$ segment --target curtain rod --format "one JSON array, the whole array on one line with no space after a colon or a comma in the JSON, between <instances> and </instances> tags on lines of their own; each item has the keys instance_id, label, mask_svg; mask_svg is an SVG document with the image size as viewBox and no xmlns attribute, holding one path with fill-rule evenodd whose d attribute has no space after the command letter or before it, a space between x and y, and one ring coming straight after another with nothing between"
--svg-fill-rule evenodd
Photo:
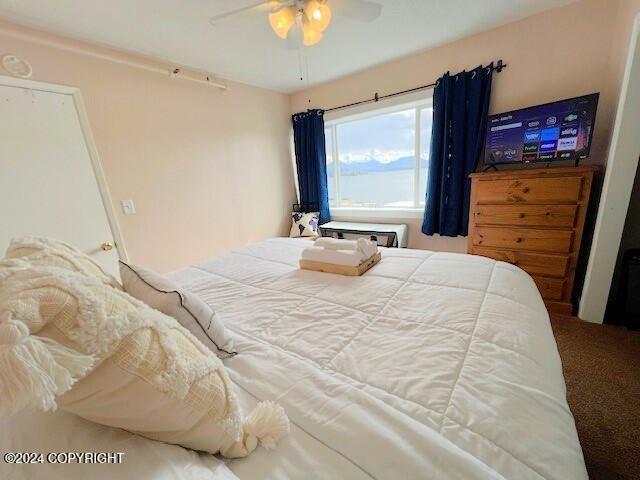
<instances>
[{"instance_id":1,"label":"curtain rod","mask_svg":"<svg viewBox=\"0 0 640 480\"><path fill-rule=\"evenodd\" d=\"M324 109L324 113L364 104L377 102L383 99L390 98L410 93L433 87L437 84L434 82L429 84L420 86L413 88L392 93L385 95L380 95L376 92L372 98L326 109ZM508 65L501 59L499 59L493 69L494 71L501 72Z\"/></svg>"},{"instance_id":2,"label":"curtain rod","mask_svg":"<svg viewBox=\"0 0 640 480\"><path fill-rule=\"evenodd\" d=\"M214 76L208 73L180 67L175 67L165 68L138 61L122 58L116 54L105 53L84 47L69 45L66 40L50 39L46 39L34 34L19 32L0 25L0 33L21 40L39 44L58 49L99 59L168 76L168 77L180 79L211 86L220 89L224 91L229 90L229 86L220 82L213 80ZM203 78L193 76L185 74L185 70L191 71L197 74L201 74ZM163 63L163 62L150 59L150 62Z\"/></svg>"}]
</instances>

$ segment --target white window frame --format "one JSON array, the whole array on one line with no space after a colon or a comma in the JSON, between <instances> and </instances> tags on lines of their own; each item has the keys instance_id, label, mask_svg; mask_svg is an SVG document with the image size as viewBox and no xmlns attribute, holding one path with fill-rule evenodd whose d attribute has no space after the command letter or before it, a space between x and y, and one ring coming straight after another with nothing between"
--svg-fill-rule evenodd
<instances>
[{"instance_id":1,"label":"white window frame","mask_svg":"<svg viewBox=\"0 0 640 480\"><path fill-rule=\"evenodd\" d=\"M332 156L334 176L334 190L336 194L336 202L339 206L340 198L340 169L337 126L341 124L383 114L415 109L415 152L414 175L414 205L420 205L419 191L420 187L421 125L420 115L423 109L433 107L433 88L421 91L381 100L379 101L326 113L324 117L325 121L325 129L330 129L332 137ZM377 208L357 207L330 207L332 218L339 220L350 220L380 218L422 218L424 210L424 206L408 208L381 207Z\"/></svg>"}]
</instances>

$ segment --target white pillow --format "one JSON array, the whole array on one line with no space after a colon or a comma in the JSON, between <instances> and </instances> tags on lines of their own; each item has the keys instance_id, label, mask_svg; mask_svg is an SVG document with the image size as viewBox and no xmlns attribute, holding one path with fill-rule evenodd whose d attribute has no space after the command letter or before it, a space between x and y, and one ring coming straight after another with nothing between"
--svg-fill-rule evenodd
<instances>
[{"instance_id":1,"label":"white pillow","mask_svg":"<svg viewBox=\"0 0 640 480\"><path fill-rule=\"evenodd\" d=\"M233 340L226 331L223 324L216 316L214 311L198 297L192 293L180 288L164 276L144 267L134 265L130 265L120 261L120 273L123 286L127 293L155 309L174 318L220 358L225 358L236 355Z\"/></svg>"},{"instance_id":2,"label":"white pillow","mask_svg":"<svg viewBox=\"0 0 640 480\"><path fill-rule=\"evenodd\" d=\"M319 212L311 212L307 213L297 212L292 212L292 225L290 233L290 237L315 237L319 236L318 230L319 218Z\"/></svg>"},{"instance_id":3,"label":"white pillow","mask_svg":"<svg viewBox=\"0 0 640 480\"><path fill-rule=\"evenodd\" d=\"M120 428L156 440L233 458L246 456L260 444L269 449L289 431L289 422L282 408L272 402L262 402L244 419L223 362L175 320L125 293L88 276L54 267L24 268L20 265L0 266L0 417L9 416L31 406L47 411L58 407L97 423Z\"/></svg>"}]
</instances>

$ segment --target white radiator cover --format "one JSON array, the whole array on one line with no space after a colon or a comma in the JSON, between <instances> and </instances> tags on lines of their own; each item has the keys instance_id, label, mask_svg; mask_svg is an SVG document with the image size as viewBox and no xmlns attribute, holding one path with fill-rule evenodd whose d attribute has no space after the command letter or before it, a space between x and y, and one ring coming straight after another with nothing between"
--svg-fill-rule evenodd
<instances>
[{"instance_id":1,"label":"white radiator cover","mask_svg":"<svg viewBox=\"0 0 640 480\"><path fill-rule=\"evenodd\" d=\"M350 239L365 238L370 239L375 236L379 246L389 246L402 248L406 248L408 243L408 226L405 224L381 224L350 222L343 222L331 221L320 226L321 235L327 237ZM393 238L397 239L394 242Z\"/></svg>"}]
</instances>

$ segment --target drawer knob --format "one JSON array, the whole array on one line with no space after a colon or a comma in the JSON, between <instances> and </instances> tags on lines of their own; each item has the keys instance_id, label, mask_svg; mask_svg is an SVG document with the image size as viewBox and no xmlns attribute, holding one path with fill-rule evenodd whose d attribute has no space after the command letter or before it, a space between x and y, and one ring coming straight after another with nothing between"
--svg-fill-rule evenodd
<instances>
[{"instance_id":1,"label":"drawer knob","mask_svg":"<svg viewBox=\"0 0 640 480\"><path fill-rule=\"evenodd\" d=\"M520 219L525 218L525 213L520 213L519 216Z\"/></svg>"},{"instance_id":2,"label":"drawer knob","mask_svg":"<svg viewBox=\"0 0 640 480\"><path fill-rule=\"evenodd\" d=\"M522 193L527 193L531 190L530 189L529 187L524 187L522 191L524 192Z\"/></svg>"},{"instance_id":3,"label":"drawer knob","mask_svg":"<svg viewBox=\"0 0 640 480\"><path fill-rule=\"evenodd\" d=\"M523 238L521 237L519 237L515 239L516 244L517 243L521 243L523 242Z\"/></svg>"}]
</instances>

